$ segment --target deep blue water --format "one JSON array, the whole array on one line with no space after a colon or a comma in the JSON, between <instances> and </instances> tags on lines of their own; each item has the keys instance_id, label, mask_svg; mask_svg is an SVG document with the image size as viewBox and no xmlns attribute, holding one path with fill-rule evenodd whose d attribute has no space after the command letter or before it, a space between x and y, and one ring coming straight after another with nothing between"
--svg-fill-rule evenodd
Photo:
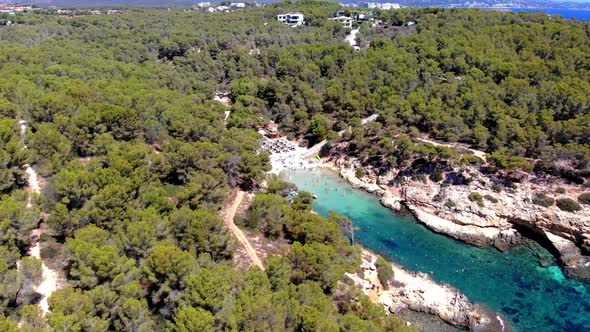
<instances>
[{"instance_id":1,"label":"deep blue water","mask_svg":"<svg viewBox=\"0 0 590 332\"><path fill-rule=\"evenodd\" d=\"M478 248L430 231L410 217L400 216L381 206L377 197L355 189L341 179L334 172L324 170L296 171L287 175L287 179L297 185L300 189L312 192L320 197L314 201L314 210L324 215L330 210L348 216L359 229L355 238L364 246L378 252L410 269L428 273L436 280L446 282L458 288L473 301L483 304L509 318L517 331L590 331L590 285L564 277L559 267L555 265L543 268L538 263L535 253L550 256L549 252L533 242L504 252L491 248Z\"/></svg>"},{"instance_id":2,"label":"deep blue water","mask_svg":"<svg viewBox=\"0 0 590 332\"><path fill-rule=\"evenodd\" d=\"M534 12L541 11L547 14L553 14L560 15L566 19L570 19L575 18L579 20L587 19L590 20L590 10L568 9L560 9L544 8L540 9L524 8L510 8L510 10L516 12L529 11Z\"/></svg>"}]
</instances>

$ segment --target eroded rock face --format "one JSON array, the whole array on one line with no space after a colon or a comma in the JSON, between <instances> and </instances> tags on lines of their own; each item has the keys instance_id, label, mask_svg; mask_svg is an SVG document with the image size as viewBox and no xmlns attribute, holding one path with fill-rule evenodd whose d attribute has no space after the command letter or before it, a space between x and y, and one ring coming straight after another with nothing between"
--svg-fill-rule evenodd
<instances>
[{"instance_id":1,"label":"eroded rock face","mask_svg":"<svg viewBox=\"0 0 590 332\"><path fill-rule=\"evenodd\" d=\"M363 272L359 274L347 274L364 293L375 302L383 305L388 312L395 313L406 308L414 311L430 313L455 326L476 331L512 331L505 318L500 318L499 314L485 309L481 306L473 303L463 294L453 287L446 284L433 281L427 274L409 271L397 264L392 262L393 277L387 290L379 281L375 264L377 256L369 251L364 249L362 256L363 262L361 266Z\"/></svg>"},{"instance_id":2,"label":"eroded rock face","mask_svg":"<svg viewBox=\"0 0 590 332\"><path fill-rule=\"evenodd\" d=\"M355 169L360 167L356 160L335 160L334 165L344 179L353 184L354 188L361 188L380 195L382 204L396 211L405 206L413 213L418 221L435 231L478 246L495 246L501 250L505 250L519 243L522 237L514 227L525 227L546 240L544 244L553 245L552 252L558 252L560 260L569 276L590 280L590 257L583 255L590 250L590 208L584 205L581 211L573 213L560 210L557 206L544 207L532 204L535 193L543 192L555 198L569 197L575 199L576 190L580 191L584 188L568 188L573 194L555 194L557 187L564 184L552 183L537 185L525 178L515 188L505 188L498 192L494 190L490 179L474 168L465 170L469 175L471 181L467 184L454 185L443 181L436 183L425 177L420 180L412 180L405 176L395 184L393 180L397 174L395 170L383 176L366 176L361 179L356 177ZM480 201L468 198L476 192ZM452 178L456 180L461 176L456 176Z\"/></svg>"}]
</instances>

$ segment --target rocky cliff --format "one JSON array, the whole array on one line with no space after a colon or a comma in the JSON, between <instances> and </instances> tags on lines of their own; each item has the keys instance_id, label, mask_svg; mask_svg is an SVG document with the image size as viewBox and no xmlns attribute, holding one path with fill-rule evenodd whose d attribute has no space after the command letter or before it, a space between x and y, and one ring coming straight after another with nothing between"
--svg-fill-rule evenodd
<instances>
[{"instance_id":1,"label":"rocky cliff","mask_svg":"<svg viewBox=\"0 0 590 332\"><path fill-rule=\"evenodd\" d=\"M362 257L361 273L355 274L347 274L364 293L375 302L383 305L388 312L395 313L405 308L416 311L430 313L455 326L475 331L512 331L506 319L495 313L489 311L477 304L470 302L468 298L456 289L448 285L435 282L426 274L409 271L392 262L393 278L388 282L391 287L387 289L380 283L375 263L378 257L368 250L364 250Z\"/></svg>"},{"instance_id":2,"label":"rocky cliff","mask_svg":"<svg viewBox=\"0 0 590 332\"><path fill-rule=\"evenodd\" d=\"M385 175L377 176L369 169L363 168L365 176L358 178L355 171L361 167L355 160L342 158L330 162L331 167L339 171L342 177L355 187L380 195L382 204L397 211L405 207L412 212L418 221L435 231L478 246L492 245L503 250L519 243L523 234L533 237L551 250L560 260L566 272L573 277L590 281L590 206L582 206L582 211L572 212L561 211L557 206L542 207L533 203L534 196L541 192L555 199L568 197L575 200L575 196L585 188L558 182L540 183L530 175L521 176L520 182L510 187L498 187L491 179L474 168L464 169L470 180L457 185L445 180L434 182L425 176L412 178L398 176L395 170Z\"/></svg>"}]
</instances>

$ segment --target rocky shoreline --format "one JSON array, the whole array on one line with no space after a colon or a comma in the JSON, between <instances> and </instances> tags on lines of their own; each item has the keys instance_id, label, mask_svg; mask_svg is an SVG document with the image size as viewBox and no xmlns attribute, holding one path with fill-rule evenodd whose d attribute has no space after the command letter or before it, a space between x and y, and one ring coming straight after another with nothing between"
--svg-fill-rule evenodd
<instances>
[{"instance_id":1,"label":"rocky shoreline","mask_svg":"<svg viewBox=\"0 0 590 332\"><path fill-rule=\"evenodd\" d=\"M397 212L405 208L413 214L417 220L434 231L477 246L494 246L503 251L521 242L523 230L555 254L568 276L584 280L590 280L590 258L587 254L590 250L590 208L585 205L581 211L574 213L562 211L555 206L546 208L532 204L534 193L542 189L530 181L523 181L519 186L508 191L497 192L493 190L489 179L475 169L470 169L469 174L474 178L469 185L444 185L427 179L415 180L405 177L403 183L392 184L395 171L382 176L374 175L372 171L361 167L355 159L345 157L325 161L323 166L334 170L355 188L379 195L383 205ZM486 200L478 204L467 197L474 192ZM544 186L542 190L548 192L566 184L554 183L548 188ZM366 175L360 178L356 174L360 168ZM576 188L569 187L570 191L575 192Z\"/></svg>"},{"instance_id":2,"label":"rocky shoreline","mask_svg":"<svg viewBox=\"0 0 590 332\"><path fill-rule=\"evenodd\" d=\"M361 273L347 275L367 296L377 303L381 303L388 312L395 314L407 309L434 315L454 326L475 331L513 331L506 319L497 314L486 309L480 305L471 303L467 297L450 285L435 282L427 274L409 271L395 263L391 263L394 274L389 283L392 287L385 289L379 280L375 263L377 259L377 255L364 248L362 255Z\"/></svg>"}]
</instances>

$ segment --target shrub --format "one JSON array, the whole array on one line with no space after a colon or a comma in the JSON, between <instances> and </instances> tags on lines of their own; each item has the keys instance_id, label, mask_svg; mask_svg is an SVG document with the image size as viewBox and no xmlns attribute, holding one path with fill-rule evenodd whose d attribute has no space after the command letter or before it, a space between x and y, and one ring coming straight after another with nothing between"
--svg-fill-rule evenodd
<instances>
[{"instance_id":1,"label":"shrub","mask_svg":"<svg viewBox=\"0 0 590 332\"><path fill-rule=\"evenodd\" d=\"M43 248L42 248L40 252L40 255L42 259L47 260L53 259L61 254L61 250L59 248L52 246L47 246Z\"/></svg>"},{"instance_id":2,"label":"shrub","mask_svg":"<svg viewBox=\"0 0 590 332\"><path fill-rule=\"evenodd\" d=\"M574 212L579 211L583 208L580 205L573 200L569 198L563 198L557 200L557 206L562 210L568 212Z\"/></svg>"},{"instance_id":3,"label":"shrub","mask_svg":"<svg viewBox=\"0 0 590 332\"><path fill-rule=\"evenodd\" d=\"M365 174L364 170L359 168L355 172L355 176L360 179L361 178L365 176Z\"/></svg>"},{"instance_id":4,"label":"shrub","mask_svg":"<svg viewBox=\"0 0 590 332\"><path fill-rule=\"evenodd\" d=\"M566 189L562 187L557 187L559 188L556 188L555 192L559 194L564 194L566 193Z\"/></svg>"},{"instance_id":5,"label":"shrub","mask_svg":"<svg viewBox=\"0 0 590 332\"><path fill-rule=\"evenodd\" d=\"M378 276L379 281L380 281L386 291L388 288L388 281L392 279L394 276L394 272L393 272L391 264L381 257L378 257L376 264Z\"/></svg>"},{"instance_id":6,"label":"shrub","mask_svg":"<svg viewBox=\"0 0 590 332\"><path fill-rule=\"evenodd\" d=\"M492 190L499 193L499 191L500 193L502 189L500 185L498 184L493 184L492 186Z\"/></svg>"},{"instance_id":7,"label":"shrub","mask_svg":"<svg viewBox=\"0 0 590 332\"><path fill-rule=\"evenodd\" d=\"M470 201L477 203L478 206L483 207L484 205L483 198L479 193L475 192L471 192L468 197Z\"/></svg>"},{"instance_id":8,"label":"shrub","mask_svg":"<svg viewBox=\"0 0 590 332\"><path fill-rule=\"evenodd\" d=\"M476 156L469 154L463 154L459 160L459 164L464 165L480 165L484 163L484 161L480 158Z\"/></svg>"},{"instance_id":9,"label":"shrub","mask_svg":"<svg viewBox=\"0 0 590 332\"><path fill-rule=\"evenodd\" d=\"M268 192L270 193L279 195L285 197L289 194L290 191L295 190L298 188L293 184L286 181L284 181L275 176L274 176L269 179L268 184Z\"/></svg>"},{"instance_id":10,"label":"shrub","mask_svg":"<svg viewBox=\"0 0 590 332\"><path fill-rule=\"evenodd\" d=\"M430 174L430 179L434 182L439 182L443 180L442 172L441 172L437 170Z\"/></svg>"},{"instance_id":11,"label":"shrub","mask_svg":"<svg viewBox=\"0 0 590 332\"><path fill-rule=\"evenodd\" d=\"M487 200L493 203L498 203L498 199L497 199L494 197L488 194L487 194L483 197Z\"/></svg>"},{"instance_id":12,"label":"shrub","mask_svg":"<svg viewBox=\"0 0 590 332\"><path fill-rule=\"evenodd\" d=\"M456 205L453 201L449 200L447 200L444 205L446 207L450 209L455 207Z\"/></svg>"},{"instance_id":13,"label":"shrub","mask_svg":"<svg viewBox=\"0 0 590 332\"><path fill-rule=\"evenodd\" d=\"M546 194L542 193L538 193L533 197L532 202L533 204L544 207L549 207L553 205L554 204L554 200L552 197L548 197Z\"/></svg>"},{"instance_id":14,"label":"shrub","mask_svg":"<svg viewBox=\"0 0 590 332\"><path fill-rule=\"evenodd\" d=\"M587 193L583 193L578 196L578 202L582 204L589 205L590 205L590 192L585 192Z\"/></svg>"}]
</instances>

